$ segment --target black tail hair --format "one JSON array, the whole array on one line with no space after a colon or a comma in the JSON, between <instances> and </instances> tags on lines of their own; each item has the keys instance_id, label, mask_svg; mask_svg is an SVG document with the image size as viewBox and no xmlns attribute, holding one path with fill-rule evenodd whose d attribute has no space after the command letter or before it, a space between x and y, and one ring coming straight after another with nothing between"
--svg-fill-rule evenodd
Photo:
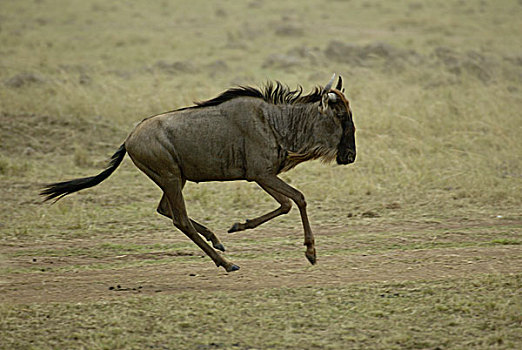
<instances>
[{"instance_id":1,"label":"black tail hair","mask_svg":"<svg viewBox=\"0 0 522 350\"><path fill-rule=\"evenodd\" d=\"M40 193L40 195L45 196L44 202L55 198L55 202L67 195L78 191L98 185L100 183L111 175L121 163L126 153L125 145L123 144L113 155L107 168L99 174L95 176L76 179L69 181L55 183L46 185Z\"/></svg>"}]
</instances>

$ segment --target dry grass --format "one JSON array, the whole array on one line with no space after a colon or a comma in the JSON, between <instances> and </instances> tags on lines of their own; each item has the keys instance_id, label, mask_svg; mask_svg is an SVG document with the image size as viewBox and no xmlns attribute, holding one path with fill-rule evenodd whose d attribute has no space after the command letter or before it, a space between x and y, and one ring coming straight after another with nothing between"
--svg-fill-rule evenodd
<instances>
[{"instance_id":1,"label":"dry grass","mask_svg":"<svg viewBox=\"0 0 522 350\"><path fill-rule=\"evenodd\" d=\"M514 1L331 1L327 3L310 1L186 2L108 2L98 1L1 1L0 6L0 222L0 241L4 247L66 242L72 239L90 239L123 244L119 252L127 252L130 240L143 250L142 238L165 239L174 231L164 219L153 214L161 193L127 160L109 180L98 187L72 196L53 206L42 206L36 192L42 184L97 173L135 124L145 117L212 97L234 84L259 84L273 78L294 86L299 83L307 90L326 82L334 71L344 75L357 129L358 160L351 167L327 166L312 161L282 176L306 194L313 226L325 231L332 227L345 229L380 224L400 226L403 222L439 223L500 219L512 224L508 233L500 233L498 244L519 245L522 198L522 117L522 62L520 26L521 5ZM522 342L516 334L520 302L513 296L520 287L519 278L501 275L403 285L387 284L267 291L257 294L196 294L196 301L188 294L104 303L1 306L0 347L37 348L69 347L88 348L168 348L179 342L186 348L304 348L339 348L348 343L353 348L514 348ZM236 221L271 210L277 204L253 184L241 183L188 184L185 192L189 214L220 233ZM297 210L267 225L278 230L301 231ZM385 240L397 237L387 231L374 242L381 249L390 249ZM315 319L305 305L321 294ZM379 295L397 289L402 297L386 298ZM193 318L191 307L201 311L203 319ZM68 251L71 256L84 257L86 252ZM355 232L346 239L365 240ZM6 274L24 272L6 267ZM94 270L117 267L92 265ZM174 246L153 248L169 252ZM424 240L421 249L434 248ZM282 301L271 309L273 298ZM151 329L141 326L149 319ZM223 310L207 307L222 304ZM342 327L332 327L332 318ZM195 333L206 335L194 341ZM249 333L253 326L261 333ZM94 251L103 255L105 248Z\"/></svg>"},{"instance_id":2,"label":"dry grass","mask_svg":"<svg viewBox=\"0 0 522 350\"><path fill-rule=\"evenodd\" d=\"M254 292L213 292L205 294L183 293L169 296L131 297L119 301L69 304L35 304L13 308L0 305L1 325L8 336L3 341L4 347L12 349L36 348L41 349L70 348L105 349L326 349L434 349L438 348L513 349L522 341L519 334L522 306L517 295L521 283L520 276L476 277L464 280L448 280L440 282L387 284L358 284L340 288L286 288Z\"/></svg>"}]
</instances>

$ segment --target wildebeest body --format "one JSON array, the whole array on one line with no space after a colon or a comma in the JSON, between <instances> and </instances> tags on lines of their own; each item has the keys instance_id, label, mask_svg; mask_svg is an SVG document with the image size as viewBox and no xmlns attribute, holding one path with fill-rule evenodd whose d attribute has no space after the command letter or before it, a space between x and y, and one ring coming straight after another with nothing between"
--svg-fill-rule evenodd
<instances>
[{"instance_id":1,"label":"wildebeest body","mask_svg":"<svg viewBox=\"0 0 522 350\"><path fill-rule=\"evenodd\" d=\"M260 169L267 171L277 169L278 163L284 160L283 155L277 156L280 150L273 133L266 121L262 107L263 102L250 98L228 101L222 105L209 107L204 109L188 109L172 112L147 119L137 126L125 142L125 146L132 159L143 157L157 157L157 153L165 150L179 166L185 179L191 181L235 180L248 179ZM143 150L142 144L149 145Z\"/></svg>"},{"instance_id":2,"label":"wildebeest body","mask_svg":"<svg viewBox=\"0 0 522 350\"><path fill-rule=\"evenodd\" d=\"M146 119L134 130L124 144L131 158L147 156L158 157L159 149L166 150L181 168L183 176L186 180L198 182L206 181L253 180L260 175L269 173L277 174L289 167L297 165L300 161L292 159L291 154L305 154L315 147L320 146L328 150L335 150L340 137L341 131L332 119L318 118L302 118L311 106L307 105L298 106L274 105L252 97L242 97L203 109L189 108L160 115ZM322 135L321 140L313 140L315 134ZM149 145L143 150L143 144ZM314 132L306 131L314 128Z\"/></svg>"}]
</instances>

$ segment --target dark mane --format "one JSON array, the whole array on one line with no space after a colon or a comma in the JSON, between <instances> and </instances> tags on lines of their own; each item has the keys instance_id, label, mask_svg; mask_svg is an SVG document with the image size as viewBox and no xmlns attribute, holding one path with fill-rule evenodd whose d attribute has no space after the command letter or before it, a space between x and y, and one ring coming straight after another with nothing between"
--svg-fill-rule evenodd
<instances>
[{"instance_id":1,"label":"dark mane","mask_svg":"<svg viewBox=\"0 0 522 350\"><path fill-rule=\"evenodd\" d=\"M264 86L263 90L248 86L241 86L228 89L216 97L205 101L195 102L195 106L190 108L198 108L211 106L215 106L235 98L244 97L249 97L260 98L269 103L278 105L279 104L314 103L321 100L322 87L316 87L312 92L307 95L302 95L304 89L300 86L295 90L291 90L288 86L276 81L275 83L269 82Z\"/></svg>"}]
</instances>

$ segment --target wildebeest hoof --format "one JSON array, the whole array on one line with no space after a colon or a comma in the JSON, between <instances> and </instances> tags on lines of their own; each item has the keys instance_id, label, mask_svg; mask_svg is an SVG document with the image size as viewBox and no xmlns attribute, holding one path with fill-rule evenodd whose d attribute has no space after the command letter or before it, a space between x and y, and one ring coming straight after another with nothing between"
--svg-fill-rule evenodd
<instances>
[{"instance_id":1,"label":"wildebeest hoof","mask_svg":"<svg viewBox=\"0 0 522 350\"><path fill-rule=\"evenodd\" d=\"M312 265L316 264L316 255L315 248L311 249L313 250L307 250L305 253L305 255L308 260Z\"/></svg>"},{"instance_id":2,"label":"wildebeest hoof","mask_svg":"<svg viewBox=\"0 0 522 350\"><path fill-rule=\"evenodd\" d=\"M222 243L218 243L213 245L214 248L223 252L225 252L225 248L223 244Z\"/></svg>"},{"instance_id":3,"label":"wildebeest hoof","mask_svg":"<svg viewBox=\"0 0 522 350\"><path fill-rule=\"evenodd\" d=\"M240 269L240 267L234 264L229 265L231 266L226 267L226 271L229 272L231 272L236 271Z\"/></svg>"},{"instance_id":4,"label":"wildebeest hoof","mask_svg":"<svg viewBox=\"0 0 522 350\"><path fill-rule=\"evenodd\" d=\"M228 233L236 232L242 230L241 225L239 222L237 222L232 225L232 226L228 231Z\"/></svg>"}]
</instances>

